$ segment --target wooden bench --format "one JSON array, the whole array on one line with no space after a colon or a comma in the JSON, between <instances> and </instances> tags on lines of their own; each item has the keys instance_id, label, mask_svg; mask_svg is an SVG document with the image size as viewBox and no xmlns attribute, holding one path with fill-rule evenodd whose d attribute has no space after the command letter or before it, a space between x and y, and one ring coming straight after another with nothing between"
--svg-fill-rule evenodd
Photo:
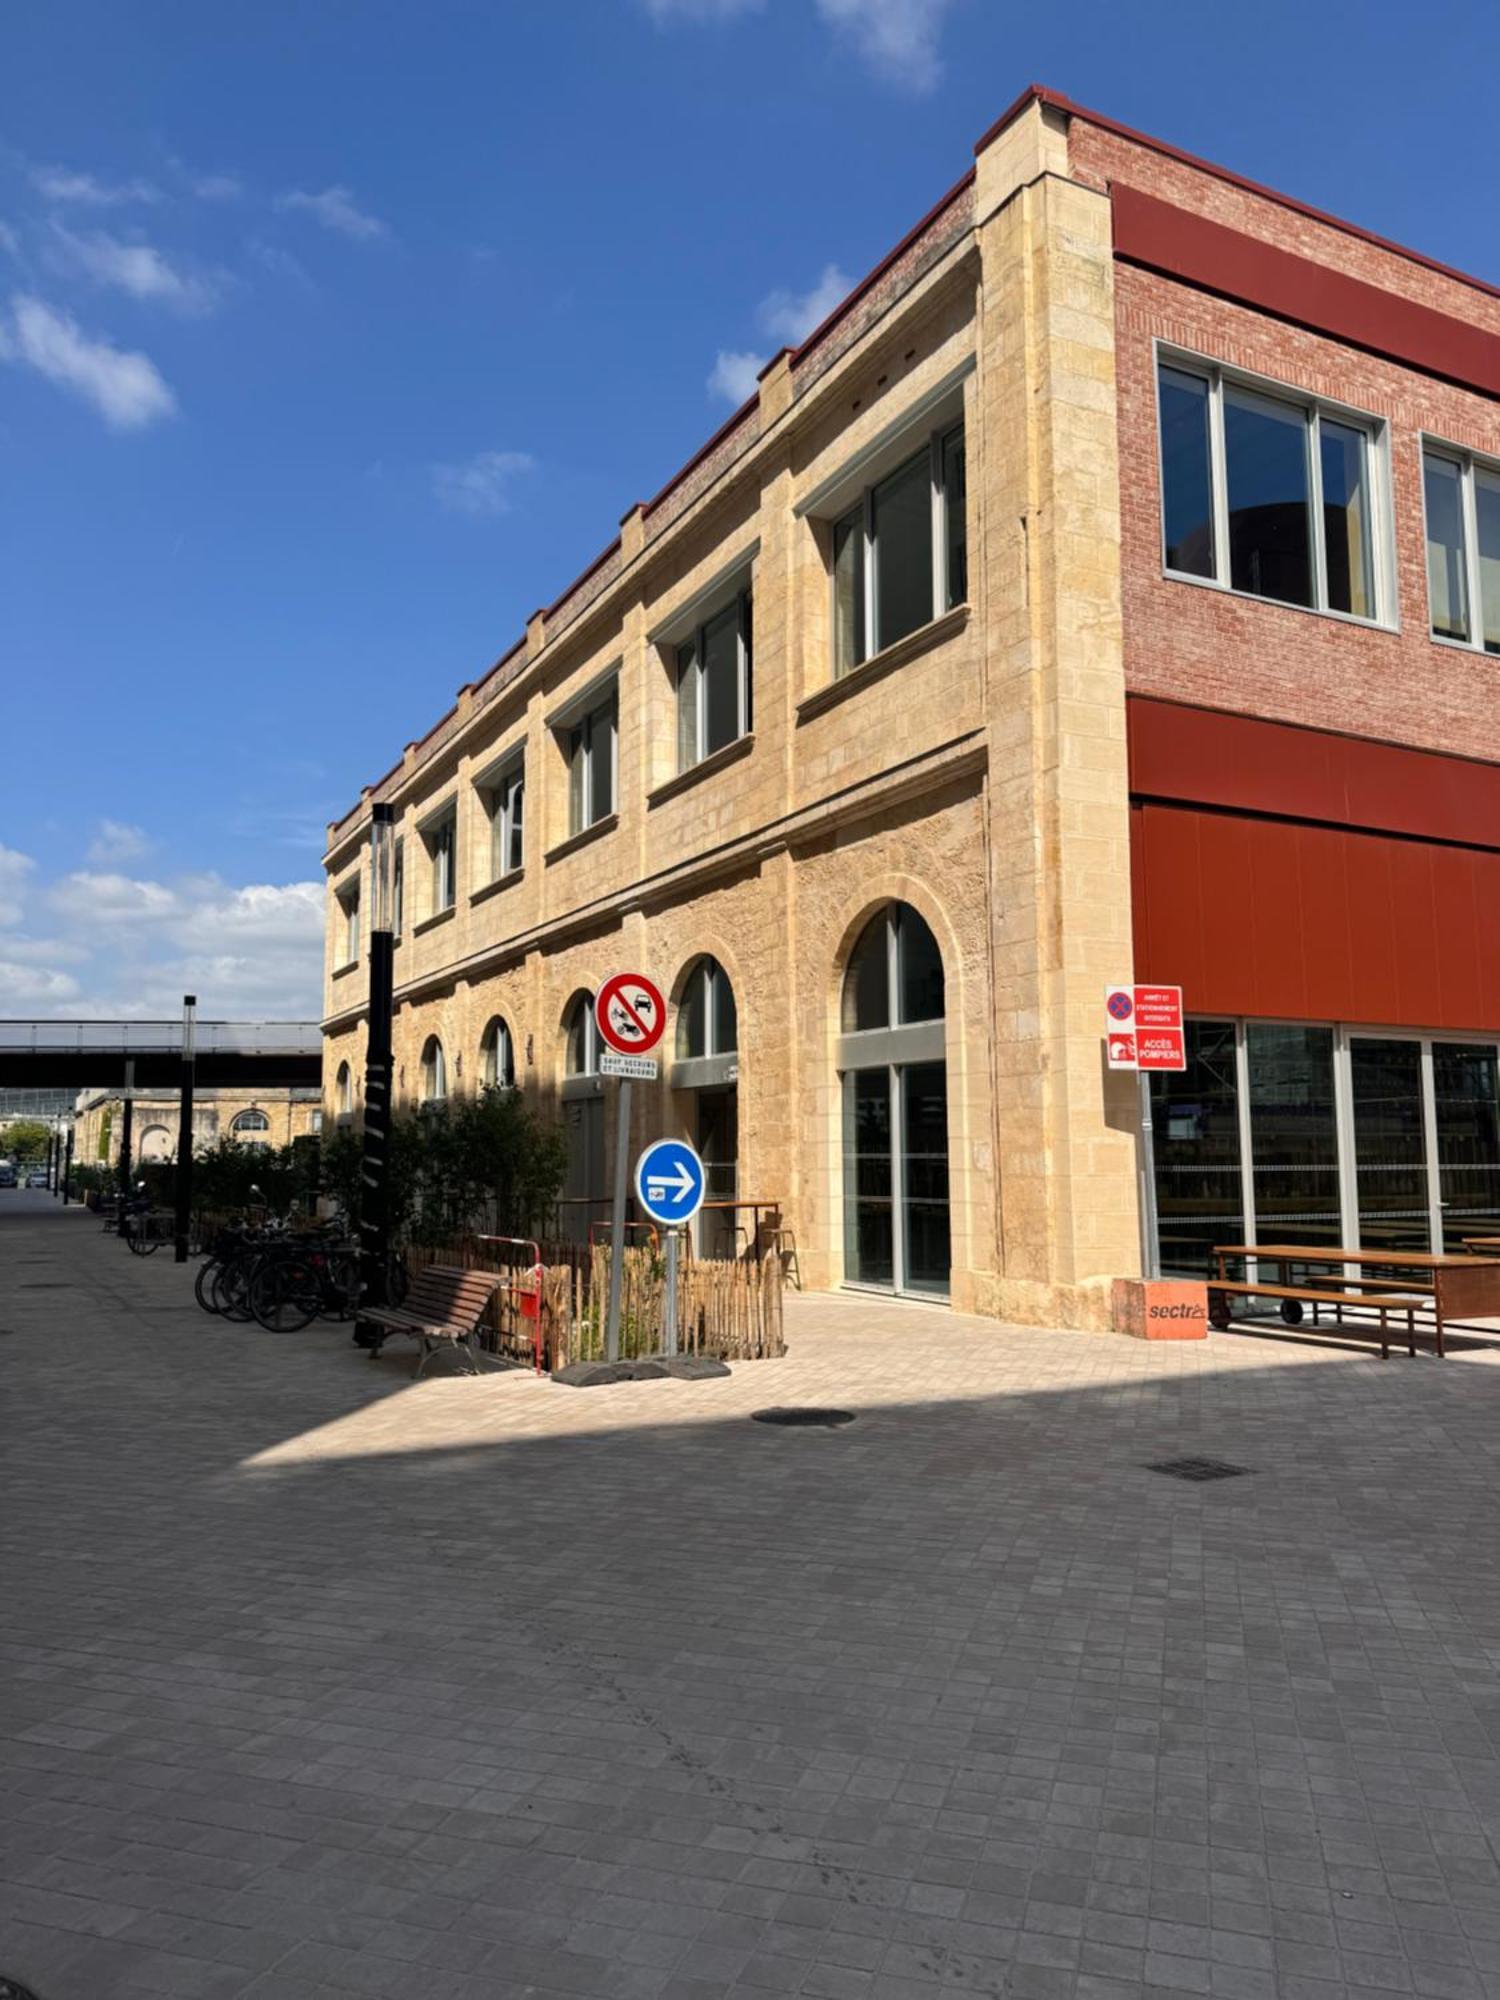
<instances>
[{"instance_id":1,"label":"wooden bench","mask_svg":"<svg viewBox=\"0 0 1500 2000\"><path fill-rule=\"evenodd\" d=\"M376 1329L378 1337L370 1351L372 1359L378 1356L388 1334L403 1334L417 1341L423 1350L413 1374L418 1380L432 1357L445 1343L466 1352L473 1375L481 1372L473 1340L490 1300L502 1282L503 1273L432 1265L415 1272L404 1301L398 1306L361 1309L358 1321Z\"/></svg>"},{"instance_id":2,"label":"wooden bench","mask_svg":"<svg viewBox=\"0 0 1500 2000\"><path fill-rule=\"evenodd\" d=\"M1301 1325L1304 1305L1311 1304L1314 1325L1331 1337L1380 1345L1382 1359L1389 1359L1389 1328L1386 1315L1393 1311L1405 1316L1408 1354L1416 1355L1415 1313L1432 1308L1431 1294L1412 1290L1369 1289L1352 1291L1264 1282L1237 1281L1216 1277L1208 1279L1208 1316L1212 1325L1222 1332L1232 1323L1227 1295L1266 1297L1280 1301L1283 1321L1289 1325ZM1344 1321L1343 1308L1354 1307L1379 1314L1378 1327ZM1333 1308L1335 1325L1329 1327L1319 1321L1319 1308ZM1374 1287L1391 1282L1374 1280Z\"/></svg>"}]
</instances>

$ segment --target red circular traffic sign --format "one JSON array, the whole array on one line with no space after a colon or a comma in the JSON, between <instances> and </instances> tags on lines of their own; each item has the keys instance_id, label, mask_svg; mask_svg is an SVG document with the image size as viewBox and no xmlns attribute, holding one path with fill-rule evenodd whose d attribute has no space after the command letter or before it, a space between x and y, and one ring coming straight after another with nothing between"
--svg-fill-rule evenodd
<instances>
[{"instance_id":1,"label":"red circular traffic sign","mask_svg":"<svg viewBox=\"0 0 1500 2000\"><path fill-rule=\"evenodd\" d=\"M644 974L630 972L614 974L603 982L595 999L595 1020L601 1039L619 1054L640 1055L648 1053L661 1039L666 1024L666 1007L660 989Z\"/></svg>"}]
</instances>

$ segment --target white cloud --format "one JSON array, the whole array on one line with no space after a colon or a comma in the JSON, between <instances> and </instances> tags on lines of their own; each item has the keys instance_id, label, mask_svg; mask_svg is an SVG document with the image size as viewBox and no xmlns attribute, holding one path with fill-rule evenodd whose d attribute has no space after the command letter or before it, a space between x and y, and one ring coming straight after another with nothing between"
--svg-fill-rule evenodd
<instances>
[{"instance_id":1,"label":"white cloud","mask_svg":"<svg viewBox=\"0 0 1500 2000\"><path fill-rule=\"evenodd\" d=\"M88 206L107 207L133 203L154 203L160 200L160 193L151 183L138 179L112 183L102 181L92 174L56 166L38 166L31 170L31 181L51 201Z\"/></svg>"},{"instance_id":2,"label":"white cloud","mask_svg":"<svg viewBox=\"0 0 1500 2000\"><path fill-rule=\"evenodd\" d=\"M99 229L84 237L53 221L53 267L80 272L100 286L121 290L137 300L164 304L188 314L210 311L219 297L220 285L204 277L185 273L174 267L162 252L144 241L128 242Z\"/></svg>"},{"instance_id":3,"label":"white cloud","mask_svg":"<svg viewBox=\"0 0 1500 2000\"><path fill-rule=\"evenodd\" d=\"M925 94L935 88L943 71L938 50L940 31L953 0L816 0L818 12L834 31L850 41L870 70L883 80L913 94Z\"/></svg>"},{"instance_id":4,"label":"white cloud","mask_svg":"<svg viewBox=\"0 0 1500 2000\"><path fill-rule=\"evenodd\" d=\"M53 1012L59 1003L76 999L80 989L77 981L71 975L44 967L37 967L0 957L0 1004L8 1011L15 1008Z\"/></svg>"},{"instance_id":5,"label":"white cloud","mask_svg":"<svg viewBox=\"0 0 1500 2000\"><path fill-rule=\"evenodd\" d=\"M820 324L851 289L851 282L835 263L828 263L824 268L817 282L809 291L799 294L783 289L773 290L757 308L757 319L766 332L788 345L797 345Z\"/></svg>"},{"instance_id":6,"label":"white cloud","mask_svg":"<svg viewBox=\"0 0 1500 2000\"><path fill-rule=\"evenodd\" d=\"M70 872L50 890L50 901L58 912L76 923L89 925L162 921L178 914L181 906L174 892L158 882L131 878L116 872L84 871Z\"/></svg>"},{"instance_id":7,"label":"white cloud","mask_svg":"<svg viewBox=\"0 0 1500 2000\"><path fill-rule=\"evenodd\" d=\"M349 189L341 185L333 185L318 193L302 190L289 191L278 199L277 207L283 210L296 210L308 212L324 227L358 241L371 241L388 235L388 227L384 221L357 206Z\"/></svg>"},{"instance_id":8,"label":"white cloud","mask_svg":"<svg viewBox=\"0 0 1500 2000\"><path fill-rule=\"evenodd\" d=\"M137 430L176 412L173 393L147 355L118 349L105 339L88 337L72 318L30 295L13 295L9 324L0 319L0 358L29 366L59 387L90 403L112 429Z\"/></svg>"},{"instance_id":9,"label":"white cloud","mask_svg":"<svg viewBox=\"0 0 1500 2000\"><path fill-rule=\"evenodd\" d=\"M516 476L534 469L535 460L528 453L511 451L482 451L462 464L435 464L430 468L433 490L440 504L452 511L478 518L507 512L511 505L511 487Z\"/></svg>"},{"instance_id":10,"label":"white cloud","mask_svg":"<svg viewBox=\"0 0 1500 2000\"><path fill-rule=\"evenodd\" d=\"M652 19L663 24L678 20L702 23L728 21L762 9L765 0L644 0L645 9Z\"/></svg>"},{"instance_id":11,"label":"white cloud","mask_svg":"<svg viewBox=\"0 0 1500 2000\"><path fill-rule=\"evenodd\" d=\"M36 864L30 856L0 844L0 924L13 924L20 921L22 904L28 881L34 872Z\"/></svg>"},{"instance_id":12,"label":"white cloud","mask_svg":"<svg viewBox=\"0 0 1500 2000\"><path fill-rule=\"evenodd\" d=\"M736 406L740 405L756 392L759 372L765 365L767 357L757 352L720 350L707 382L710 393L723 397Z\"/></svg>"},{"instance_id":13,"label":"white cloud","mask_svg":"<svg viewBox=\"0 0 1500 2000\"><path fill-rule=\"evenodd\" d=\"M756 309L756 321L763 332L782 346L798 345L850 290L850 281L835 263L826 264L817 282L805 294L779 288L766 295ZM748 350L720 350L706 384L710 392L738 406L755 392L759 374L770 357L766 353Z\"/></svg>"},{"instance_id":14,"label":"white cloud","mask_svg":"<svg viewBox=\"0 0 1500 2000\"><path fill-rule=\"evenodd\" d=\"M183 992L196 992L205 1017L316 1019L320 1013L324 923L323 885L319 881L235 886L212 874L151 880L107 872L76 871L44 893L56 921L52 935L34 938L8 927L19 920L19 898L0 906L0 1010L109 1018L175 1017ZM31 873L29 859L0 849L0 880Z\"/></svg>"},{"instance_id":15,"label":"white cloud","mask_svg":"<svg viewBox=\"0 0 1500 2000\"><path fill-rule=\"evenodd\" d=\"M153 843L139 826L106 818L99 822L96 836L88 850L88 859L95 864L104 865L126 862L140 858L149 852Z\"/></svg>"}]
</instances>

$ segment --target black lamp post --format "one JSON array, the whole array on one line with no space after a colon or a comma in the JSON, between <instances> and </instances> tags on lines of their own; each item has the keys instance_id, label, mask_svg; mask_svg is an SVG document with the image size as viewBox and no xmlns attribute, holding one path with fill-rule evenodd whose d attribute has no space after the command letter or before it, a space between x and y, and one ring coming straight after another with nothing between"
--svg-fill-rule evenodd
<instances>
[{"instance_id":1,"label":"black lamp post","mask_svg":"<svg viewBox=\"0 0 1500 2000\"><path fill-rule=\"evenodd\" d=\"M183 1003L179 1123L175 1184L175 1261L180 1264L188 1261L191 1209L193 1160L192 1140L195 1080L195 995L185 995Z\"/></svg>"},{"instance_id":2,"label":"black lamp post","mask_svg":"<svg viewBox=\"0 0 1500 2000\"><path fill-rule=\"evenodd\" d=\"M374 802L371 808L371 859L368 998L360 1214L362 1265L362 1303L369 1306L385 1305L389 1251L388 1141L390 1122L392 1073L394 813L390 803Z\"/></svg>"}]
</instances>

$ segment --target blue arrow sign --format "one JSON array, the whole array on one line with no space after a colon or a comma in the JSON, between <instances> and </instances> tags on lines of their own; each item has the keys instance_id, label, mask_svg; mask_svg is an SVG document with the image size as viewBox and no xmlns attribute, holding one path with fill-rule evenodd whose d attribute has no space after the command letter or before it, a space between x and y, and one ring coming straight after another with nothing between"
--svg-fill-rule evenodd
<instances>
[{"instance_id":1,"label":"blue arrow sign","mask_svg":"<svg viewBox=\"0 0 1500 2000\"><path fill-rule=\"evenodd\" d=\"M641 1154L637 1163L635 1181L637 1196L644 1211L653 1221L670 1227L689 1221L703 1202L706 1189L705 1169L693 1146L677 1138L656 1141Z\"/></svg>"}]
</instances>

